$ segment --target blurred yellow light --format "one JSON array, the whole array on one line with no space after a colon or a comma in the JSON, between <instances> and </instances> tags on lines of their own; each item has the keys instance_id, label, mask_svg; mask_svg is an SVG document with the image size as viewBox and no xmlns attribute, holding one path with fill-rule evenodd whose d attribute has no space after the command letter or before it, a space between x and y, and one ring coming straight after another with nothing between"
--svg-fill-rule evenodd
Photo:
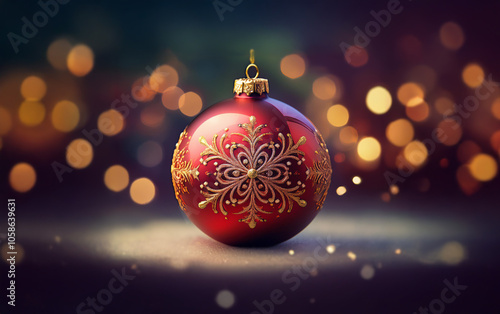
<instances>
[{"instance_id":1,"label":"blurred yellow light","mask_svg":"<svg viewBox=\"0 0 500 314\"><path fill-rule=\"evenodd\" d=\"M128 186L129 182L129 174L127 170L123 166L119 165L113 165L107 169L104 175L104 182L107 188L112 191L117 192L124 190Z\"/></svg>"},{"instance_id":2,"label":"blurred yellow light","mask_svg":"<svg viewBox=\"0 0 500 314\"><path fill-rule=\"evenodd\" d=\"M149 84L151 89L159 93L163 93L168 87L175 86L178 84L178 79L179 79L177 71L172 67L168 65L161 65L154 70L149 79Z\"/></svg>"},{"instance_id":3,"label":"blurred yellow light","mask_svg":"<svg viewBox=\"0 0 500 314\"><path fill-rule=\"evenodd\" d=\"M119 133L123 130L124 126L124 119L120 112L114 109L109 110L105 111L99 115L97 124L99 131L108 136L113 136Z\"/></svg>"},{"instance_id":4,"label":"blurred yellow light","mask_svg":"<svg viewBox=\"0 0 500 314\"><path fill-rule=\"evenodd\" d=\"M94 65L94 56L93 52L89 46L81 44L73 47L70 51L67 58L67 66L70 72L74 75L80 77L87 75L92 69Z\"/></svg>"},{"instance_id":5,"label":"blurred yellow light","mask_svg":"<svg viewBox=\"0 0 500 314\"><path fill-rule=\"evenodd\" d=\"M79 122L80 118L80 113L78 108L72 101L64 100L57 103L54 107L52 111L51 117L52 123L55 129L64 132L69 132L75 129Z\"/></svg>"},{"instance_id":6,"label":"blurred yellow light","mask_svg":"<svg viewBox=\"0 0 500 314\"><path fill-rule=\"evenodd\" d=\"M21 88L21 94L25 100L34 101L39 101L45 96L47 88L44 80L36 76L29 76L22 81Z\"/></svg>"},{"instance_id":7,"label":"blurred yellow light","mask_svg":"<svg viewBox=\"0 0 500 314\"><path fill-rule=\"evenodd\" d=\"M342 106L344 105L337 104L330 107L327 112L327 118L330 124L336 127L340 127L346 125L349 119L349 113L346 107Z\"/></svg>"},{"instance_id":8,"label":"blurred yellow light","mask_svg":"<svg viewBox=\"0 0 500 314\"><path fill-rule=\"evenodd\" d=\"M418 104L414 106L413 105L413 100L410 100L408 104L405 109L406 113L407 116L412 120L416 122L420 122L425 120L428 118L430 110L428 104L424 101L420 99L418 99Z\"/></svg>"},{"instance_id":9,"label":"blurred yellow light","mask_svg":"<svg viewBox=\"0 0 500 314\"><path fill-rule=\"evenodd\" d=\"M352 182L357 185L359 185L362 181L360 177L359 176L355 176L352 178Z\"/></svg>"},{"instance_id":10,"label":"blurred yellow light","mask_svg":"<svg viewBox=\"0 0 500 314\"><path fill-rule=\"evenodd\" d=\"M411 105L415 106L419 104L416 100L417 99L424 99L424 92L422 88L417 84L413 82L409 82L400 86L397 92L397 97L400 102L404 105L407 106L411 106Z\"/></svg>"},{"instance_id":11,"label":"blurred yellow light","mask_svg":"<svg viewBox=\"0 0 500 314\"><path fill-rule=\"evenodd\" d=\"M179 102L180 98L184 93L184 91L180 88L176 86L171 86L164 91L162 95L162 103L164 107L170 110L175 110L179 109Z\"/></svg>"},{"instance_id":12,"label":"blurred yellow light","mask_svg":"<svg viewBox=\"0 0 500 314\"><path fill-rule=\"evenodd\" d=\"M347 191L345 187L343 186L339 186L336 190L337 195L341 196L345 194Z\"/></svg>"},{"instance_id":13,"label":"blurred yellow light","mask_svg":"<svg viewBox=\"0 0 500 314\"><path fill-rule=\"evenodd\" d=\"M23 163L17 163L11 170L9 176L9 182L12 188L16 191L22 193L27 192L33 188L36 182L37 176L34 168L30 164L22 162Z\"/></svg>"},{"instance_id":14,"label":"blurred yellow light","mask_svg":"<svg viewBox=\"0 0 500 314\"><path fill-rule=\"evenodd\" d=\"M452 146L458 143L462 136L463 131L461 127L455 120L447 118L443 120L438 124L437 131L437 139L443 144L448 146Z\"/></svg>"},{"instance_id":15,"label":"blurred yellow light","mask_svg":"<svg viewBox=\"0 0 500 314\"><path fill-rule=\"evenodd\" d=\"M5 108L0 106L0 136L3 135L7 134L10 130L12 126L12 118L10 112Z\"/></svg>"},{"instance_id":16,"label":"blurred yellow light","mask_svg":"<svg viewBox=\"0 0 500 314\"><path fill-rule=\"evenodd\" d=\"M339 138L342 143L346 145L353 144L357 143L358 137L358 133L356 129L354 127L350 126L346 126L341 129L339 133Z\"/></svg>"},{"instance_id":17,"label":"blurred yellow light","mask_svg":"<svg viewBox=\"0 0 500 314\"><path fill-rule=\"evenodd\" d=\"M491 109L491 111L493 115L496 119L500 120L500 98L496 98L492 104Z\"/></svg>"},{"instance_id":18,"label":"blurred yellow light","mask_svg":"<svg viewBox=\"0 0 500 314\"><path fill-rule=\"evenodd\" d=\"M452 100L446 97L440 97L435 100L434 105L437 111L441 114L448 114L448 115L454 112L455 112L455 106Z\"/></svg>"},{"instance_id":19,"label":"blurred yellow light","mask_svg":"<svg viewBox=\"0 0 500 314\"><path fill-rule=\"evenodd\" d=\"M202 108L202 101L201 97L197 94L193 92L188 92L184 94L179 98L179 108L182 113L187 116L194 116L200 112Z\"/></svg>"},{"instance_id":20,"label":"blurred yellow light","mask_svg":"<svg viewBox=\"0 0 500 314\"><path fill-rule=\"evenodd\" d=\"M387 126L386 131L386 136L389 141L395 146L402 147L408 144L414 137L414 129L412 125L408 120L404 119L399 119L392 122Z\"/></svg>"},{"instance_id":21,"label":"blurred yellow light","mask_svg":"<svg viewBox=\"0 0 500 314\"><path fill-rule=\"evenodd\" d=\"M480 86L483 83L485 75L483 70L478 64L472 63L473 64L468 64L463 70L462 74L462 78L465 84L470 87L473 88Z\"/></svg>"},{"instance_id":22,"label":"blurred yellow light","mask_svg":"<svg viewBox=\"0 0 500 314\"><path fill-rule=\"evenodd\" d=\"M131 93L132 97L136 100L142 102L146 102L150 101L155 97L156 93L154 90L152 90L149 84L149 77L143 77L138 79L132 84Z\"/></svg>"},{"instance_id":23,"label":"blurred yellow light","mask_svg":"<svg viewBox=\"0 0 500 314\"><path fill-rule=\"evenodd\" d=\"M148 141L139 146L137 153L137 158L140 164L146 167L154 167L158 165L163 159L163 150L160 144L154 141Z\"/></svg>"},{"instance_id":24,"label":"blurred yellow light","mask_svg":"<svg viewBox=\"0 0 500 314\"><path fill-rule=\"evenodd\" d=\"M155 196L155 187L154 183L150 180L146 178L139 178L132 183L130 187L130 194L131 198L135 203L143 205L151 202Z\"/></svg>"},{"instance_id":25,"label":"blurred yellow light","mask_svg":"<svg viewBox=\"0 0 500 314\"><path fill-rule=\"evenodd\" d=\"M49 46L47 50L47 59L51 65L55 68L59 70L63 70L67 69L67 62L66 64L67 57L72 47L71 43L65 39L59 39L52 42Z\"/></svg>"},{"instance_id":26,"label":"blurred yellow light","mask_svg":"<svg viewBox=\"0 0 500 314\"><path fill-rule=\"evenodd\" d=\"M44 120L46 111L45 107L42 103L34 101L26 101L21 104L18 112L20 121L27 126L35 126L40 124Z\"/></svg>"},{"instance_id":27,"label":"blurred yellow light","mask_svg":"<svg viewBox=\"0 0 500 314\"><path fill-rule=\"evenodd\" d=\"M397 195L399 192L399 188L398 186L393 184L393 185L390 186L389 190L392 195Z\"/></svg>"},{"instance_id":28,"label":"blurred yellow light","mask_svg":"<svg viewBox=\"0 0 500 314\"><path fill-rule=\"evenodd\" d=\"M306 65L304 59L299 55L295 54L291 54L286 56L281 60L280 67L283 74L288 77L292 79L295 79L300 77L305 73Z\"/></svg>"},{"instance_id":29,"label":"blurred yellow light","mask_svg":"<svg viewBox=\"0 0 500 314\"><path fill-rule=\"evenodd\" d=\"M465 259L466 251L463 245L456 241L452 241L444 244L439 252L439 259L446 264L452 265L456 265L460 263Z\"/></svg>"},{"instance_id":30,"label":"blurred yellow light","mask_svg":"<svg viewBox=\"0 0 500 314\"><path fill-rule=\"evenodd\" d=\"M383 114L387 112L390 108L392 104L392 99L391 95L388 90L381 86L377 86L372 88L371 88L367 94L366 99L366 105L370 111L376 114Z\"/></svg>"},{"instance_id":31,"label":"blurred yellow light","mask_svg":"<svg viewBox=\"0 0 500 314\"><path fill-rule=\"evenodd\" d=\"M360 158L366 161L373 161L379 158L381 154L381 146L377 139L376 139L372 137L366 137L362 139L361 139L357 147L357 151Z\"/></svg>"},{"instance_id":32,"label":"blurred yellow light","mask_svg":"<svg viewBox=\"0 0 500 314\"><path fill-rule=\"evenodd\" d=\"M318 98L323 100L327 100L332 99L335 95L336 91L336 87L335 83L331 78L327 76L322 76L324 77L317 78L313 83L313 94Z\"/></svg>"},{"instance_id":33,"label":"blurred yellow light","mask_svg":"<svg viewBox=\"0 0 500 314\"><path fill-rule=\"evenodd\" d=\"M79 138L72 141L68 146L66 152L66 160L68 164L72 167L76 169L81 169L85 168L92 162L93 158L93 149L91 145L86 139Z\"/></svg>"},{"instance_id":34,"label":"blurred yellow light","mask_svg":"<svg viewBox=\"0 0 500 314\"><path fill-rule=\"evenodd\" d=\"M441 26L439 34L442 45L448 49L453 50L458 50L463 44L465 40L463 31L461 27L457 24L453 22L447 22Z\"/></svg>"},{"instance_id":35,"label":"blurred yellow light","mask_svg":"<svg viewBox=\"0 0 500 314\"><path fill-rule=\"evenodd\" d=\"M404 149L403 154L406 160L411 164L416 167L420 166L427 160L428 154L427 148L425 146L422 142L415 140L406 145Z\"/></svg>"},{"instance_id":36,"label":"blurred yellow light","mask_svg":"<svg viewBox=\"0 0 500 314\"><path fill-rule=\"evenodd\" d=\"M480 153L472 158L469 164L469 170L472 176L479 181L490 181L496 176L498 169L497 163L495 159L488 154Z\"/></svg>"}]
</instances>

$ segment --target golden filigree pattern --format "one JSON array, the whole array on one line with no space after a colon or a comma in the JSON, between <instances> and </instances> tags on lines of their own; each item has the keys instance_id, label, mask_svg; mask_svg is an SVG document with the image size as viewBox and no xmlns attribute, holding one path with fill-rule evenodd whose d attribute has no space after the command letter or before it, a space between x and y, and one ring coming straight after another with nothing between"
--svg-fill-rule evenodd
<instances>
[{"instance_id":1,"label":"golden filigree pattern","mask_svg":"<svg viewBox=\"0 0 500 314\"><path fill-rule=\"evenodd\" d=\"M241 143L231 142L226 143L227 133L223 134L218 142L218 134L214 136L210 145L204 137L199 138L200 143L206 147L202 153L200 162L205 166L211 162L216 166L215 181L211 186L206 182L200 185L205 200L199 203L199 207L203 209L211 203L214 213L220 212L224 215L228 214L226 206L242 205L243 209L235 214L245 216L238 221L248 223L250 228L255 228L257 222L266 222L260 214L272 214L264 209L262 205L279 206L278 212L291 211L295 202L302 207L306 206L307 202L299 197L305 192L305 184L299 181L292 185L290 169L291 163L295 161L299 165L305 161L304 154L298 147L306 142L304 135L295 144L290 134L287 134L288 142L282 133L278 133L279 143L272 142L262 143L264 137L273 133L262 133L262 129L268 125L264 124L256 126L256 118L251 115L249 123L239 125L247 134L235 133L231 134L242 137Z\"/></svg>"},{"instance_id":2,"label":"golden filigree pattern","mask_svg":"<svg viewBox=\"0 0 500 314\"><path fill-rule=\"evenodd\" d=\"M321 195L320 199L316 202L316 209L318 210L322 207L327 195L331 181L332 171L330 157L324 141L321 135L316 131L316 139L320 147L319 151L315 151L315 154L319 156L319 160L314 161L312 167L308 167L306 172L307 176L306 180L312 180L316 186L315 194Z\"/></svg>"},{"instance_id":3,"label":"golden filigree pattern","mask_svg":"<svg viewBox=\"0 0 500 314\"><path fill-rule=\"evenodd\" d=\"M184 160L184 157L187 151L189 140L183 148L179 150L179 148L182 142L186 137L190 140L190 136L189 138L185 129L180 135L180 137L175 149L174 152L171 169L173 183L176 197L182 210L186 211L186 205L184 201L180 195L182 193L189 193L185 183L189 181L193 178L198 180L199 170L198 172L199 165L194 168L191 161Z\"/></svg>"}]
</instances>

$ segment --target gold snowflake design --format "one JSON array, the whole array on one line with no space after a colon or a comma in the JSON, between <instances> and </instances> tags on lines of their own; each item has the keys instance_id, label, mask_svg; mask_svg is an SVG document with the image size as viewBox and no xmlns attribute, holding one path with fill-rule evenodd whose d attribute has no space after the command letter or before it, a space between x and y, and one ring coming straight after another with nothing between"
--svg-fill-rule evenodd
<instances>
[{"instance_id":1,"label":"gold snowflake design","mask_svg":"<svg viewBox=\"0 0 500 314\"><path fill-rule=\"evenodd\" d=\"M319 160L313 162L312 167L308 167L306 172L307 176L307 180L313 180L316 186L315 194L321 195L320 199L316 202L316 209L318 210L322 207L327 195L331 181L332 171L330 157L324 141L321 135L316 131L316 139L320 147L319 151L315 151L315 154L319 156Z\"/></svg>"},{"instance_id":2,"label":"gold snowflake design","mask_svg":"<svg viewBox=\"0 0 500 314\"><path fill-rule=\"evenodd\" d=\"M247 134L231 133L242 138L241 143L232 142L226 144L227 133L223 134L218 142L218 134L214 135L210 145L204 137L199 138L200 143L206 147L201 156L200 162L205 166L211 162L216 166L215 179L213 186L205 182L199 186L205 200L199 203L199 207L203 209L211 203L214 213L220 212L224 215L228 214L226 206L244 205L243 209L235 214L240 215L246 215L238 221L248 223L250 228L255 228L257 222L266 222L260 215L273 213L263 209L263 205L280 206L278 212L291 211L295 202L302 207L306 206L307 202L299 197L305 192L305 184L299 181L292 187L290 167L293 161L300 165L305 161L303 152L297 148L306 142L304 135L295 144L290 134L287 134L288 142L282 133L278 133L279 143L272 142L262 143L264 138L272 133L262 133L262 129L268 125L264 124L256 126L256 118L251 115L250 123L238 124ZM243 144L246 141L248 145Z\"/></svg>"},{"instance_id":3,"label":"gold snowflake design","mask_svg":"<svg viewBox=\"0 0 500 314\"><path fill-rule=\"evenodd\" d=\"M174 152L171 169L173 183L176 197L182 210L186 211L186 205L184 201L180 196L181 193L189 193L185 183L193 178L198 180L199 170L198 172L199 165L193 169L192 161L185 161L183 156L187 153L187 149L189 142L180 150L179 149L182 142L186 137L190 140L190 136L188 137L185 129L180 135L180 137L175 149Z\"/></svg>"}]
</instances>

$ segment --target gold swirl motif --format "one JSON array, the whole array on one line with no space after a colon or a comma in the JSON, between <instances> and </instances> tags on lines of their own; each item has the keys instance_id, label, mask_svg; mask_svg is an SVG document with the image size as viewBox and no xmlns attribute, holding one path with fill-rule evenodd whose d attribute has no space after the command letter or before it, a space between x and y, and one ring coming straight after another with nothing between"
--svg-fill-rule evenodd
<instances>
[{"instance_id":1,"label":"gold swirl motif","mask_svg":"<svg viewBox=\"0 0 500 314\"><path fill-rule=\"evenodd\" d=\"M262 143L264 137L273 134L260 132L268 125L264 124L256 126L256 117L250 116L250 123L238 124L247 134L231 133L242 137L241 143L225 143L228 136L225 132L217 142L218 134L214 135L211 145L202 135L198 141L207 148L201 153L202 158L200 162L205 166L212 162L216 169L214 182L209 185L207 181L200 185L201 193L206 199L198 204L202 209L211 203L214 213L220 212L224 215L228 214L226 206L246 205L236 215L246 215L238 221L247 223L250 228L255 228L257 221L262 222L267 221L259 214L273 214L271 212L264 210L262 205L266 204L280 206L278 212L283 213L285 209L290 213L295 202L302 207L307 205L306 201L299 198L305 191L305 184L299 181L292 185L289 168L294 161L299 165L305 161L303 152L297 148L307 140L303 135L295 145L290 134L287 134L288 142L282 133L278 133L279 143L272 142ZM245 141L249 145L243 145Z\"/></svg>"},{"instance_id":2,"label":"gold swirl motif","mask_svg":"<svg viewBox=\"0 0 500 314\"><path fill-rule=\"evenodd\" d=\"M184 155L186 154L189 141L187 143L180 151L179 148L182 142L188 135L185 129L180 135L180 137L175 149L172 162L171 169L173 185L174 185L175 195L182 210L186 212L186 205L180 194L183 193L189 193L185 183L193 178L198 180L199 170L198 172L199 165L195 168L193 168L192 161L188 161L184 160ZM192 137L188 137L188 141L189 139Z\"/></svg>"},{"instance_id":3,"label":"gold swirl motif","mask_svg":"<svg viewBox=\"0 0 500 314\"><path fill-rule=\"evenodd\" d=\"M308 167L306 172L307 176L306 180L312 180L316 186L315 194L321 195L320 199L316 202L316 209L319 210L323 205L327 195L331 181L332 171L330 157L325 143L320 133L319 134L316 130L315 135L316 139L320 147L319 151L315 151L315 154L319 156L319 160L314 161L312 167Z\"/></svg>"}]
</instances>

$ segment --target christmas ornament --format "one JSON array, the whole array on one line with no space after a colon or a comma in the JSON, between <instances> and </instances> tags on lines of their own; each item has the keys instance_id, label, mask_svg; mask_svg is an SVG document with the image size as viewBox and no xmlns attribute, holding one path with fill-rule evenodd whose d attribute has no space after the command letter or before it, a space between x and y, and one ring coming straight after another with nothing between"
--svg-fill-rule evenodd
<instances>
[{"instance_id":1,"label":"christmas ornament","mask_svg":"<svg viewBox=\"0 0 500 314\"><path fill-rule=\"evenodd\" d=\"M217 103L200 114L181 134L174 153L171 169L176 198L181 208L198 228L214 239L230 245L247 246L261 246L277 244L294 236L306 227L314 218L324 203L330 183L332 172L329 154L322 136L310 121L297 110L282 102L268 97L269 87L267 79L258 78L259 70L255 64L252 50L245 78L234 80L234 98ZM256 75L250 79L248 71L255 67Z\"/></svg>"}]
</instances>

